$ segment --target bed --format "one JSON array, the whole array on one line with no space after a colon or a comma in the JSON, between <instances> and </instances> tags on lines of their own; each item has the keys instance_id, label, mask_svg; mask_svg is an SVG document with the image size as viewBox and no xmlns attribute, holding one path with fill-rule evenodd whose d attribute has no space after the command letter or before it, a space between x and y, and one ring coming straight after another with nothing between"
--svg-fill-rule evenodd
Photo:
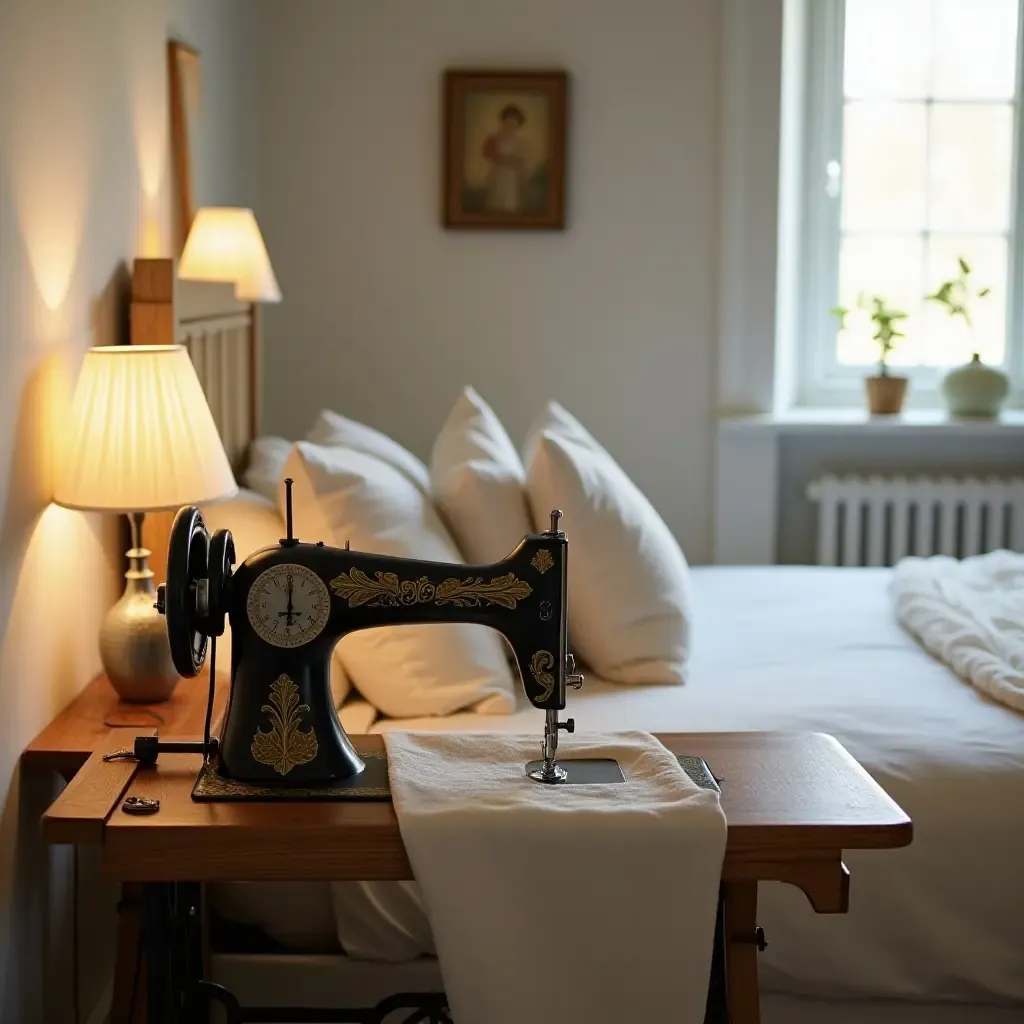
<instances>
[{"instance_id":1,"label":"bed","mask_svg":"<svg viewBox=\"0 0 1024 1024\"><path fill-rule=\"evenodd\" d=\"M915 842L908 850L852 857L851 913L843 918L817 917L794 889L765 885L759 915L770 944L761 961L765 1020L862 1020L868 999L873 1014L901 1022L1020 1020L1024 1014L1024 937L1018 924L1024 893L1024 717L983 697L925 654L895 623L887 593L888 570L711 567L693 570L697 623L691 677L684 687L621 687L590 678L581 694L571 696L571 710L581 729L638 727L663 731L818 730L834 734L908 812L915 822ZM339 950L325 887L310 883L297 888L245 887L220 900L221 910L243 920L268 922L284 913L298 948L259 955L214 949L214 973L248 1001L295 1001L297 993L310 1005L362 1001L363 996L439 984L435 961L426 958L395 966L350 960ZM232 387L249 388L249 420L226 413L233 427L232 448L240 452L260 428L254 399L256 347L247 326L215 335L204 328L197 369L209 393L230 409ZM537 731L536 712L523 701L512 716L461 714L441 718L376 722L371 731L400 728ZM225 378L219 344L248 360ZM178 325L190 323L187 311L178 309Z\"/></svg>"},{"instance_id":2,"label":"bed","mask_svg":"<svg viewBox=\"0 0 1024 1024\"><path fill-rule=\"evenodd\" d=\"M1024 940L1018 923L1024 897L1024 718L978 694L925 654L894 622L887 594L888 570L786 567L694 569L698 618L691 680L683 687L621 687L590 679L570 705L580 729L639 728L664 730L822 730L837 736L915 821L915 842L897 853L863 853L849 858L853 879L850 914L841 918L815 915L796 889L765 884L759 916L770 944L762 959L762 987L791 997L948 1003L951 1019L979 1020L983 1003L1020 1015L1024 1012ZM379 721L371 731L393 728L537 731L536 712L524 702L511 716L452 715L441 719ZM272 920L282 894L253 886L248 892L250 919ZM324 978L356 975L358 967L319 960ZM329 915L322 918L322 931L306 936L325 947L337 942ZM227 959L222 966L237 984L246 958ZM420 963L398 968L396 978L427 969ZM298 894L314 900L319 886ZM388 970L374 964L371 976Z\"/></svg>"}]
</instances>

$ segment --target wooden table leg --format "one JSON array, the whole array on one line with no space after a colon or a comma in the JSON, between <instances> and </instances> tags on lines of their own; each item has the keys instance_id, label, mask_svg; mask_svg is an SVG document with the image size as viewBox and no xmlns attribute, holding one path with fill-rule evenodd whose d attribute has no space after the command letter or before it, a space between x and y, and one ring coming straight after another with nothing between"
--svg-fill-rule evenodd
<instances>
[{"instance_id":1,"label":"wooden table leg","mask_svg":"<svg viewBox=\"0 0 1024 1024\"><path fill-rule=\"evenodd\" d=\"M730 1024L760 1024L757 957L759 951L755 939L757 908L757 881L743 881L723 883L724 912L726 944L726 966Z\"/></svg>"},{"instance_id":2,"label":"wooden table leg","mask_svg":"<svg viewBox=\"0 0 1024 1024\"><path fill-rule=\"evenodd\" d=\"M142 886L137 883L123 883L118 910L117 941L112 1004L110 1018L111 1024L143 1024L145 1017L146 996L145 989L145 966L141 958Z\"/></svg>"}]
</instances>

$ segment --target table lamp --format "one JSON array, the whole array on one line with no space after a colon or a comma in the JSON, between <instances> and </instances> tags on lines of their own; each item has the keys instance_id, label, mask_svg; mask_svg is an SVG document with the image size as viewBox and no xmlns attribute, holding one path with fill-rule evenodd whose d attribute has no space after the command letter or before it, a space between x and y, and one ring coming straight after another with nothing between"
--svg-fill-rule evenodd
<instances>
[{"instance_id":1,"label":"table lamp","mask_svg":"<svg viewBox=\"0 0 1024 1024\"><path fill-rule=\"evenodd\" d=\"M153 575L141 535L144 513L226 498L238 490L210 409L187 351L181 346L125 345L90 349L85 356L72 404L70 438L62 464L58 468L54 500L66 508L127 514L132 528L124 594L106 615L100 633L100 658L112 685L123 700L144 703L167 700L179 678L172 665L164 618L154 609Z\"/></svg>"},{"instance_id":2,"label":"table lamp","mask_svg":"<svg viewBox=\"0 0 1024 1024\"><path fill-rule=\"evenodd\" d=\"M185 280L234 282L236 299L248 302L279 302L281 294L263 239L252 210L234 207L202 207L195 215L178 267L178 277Z\"/></svg>"}]
</instances>

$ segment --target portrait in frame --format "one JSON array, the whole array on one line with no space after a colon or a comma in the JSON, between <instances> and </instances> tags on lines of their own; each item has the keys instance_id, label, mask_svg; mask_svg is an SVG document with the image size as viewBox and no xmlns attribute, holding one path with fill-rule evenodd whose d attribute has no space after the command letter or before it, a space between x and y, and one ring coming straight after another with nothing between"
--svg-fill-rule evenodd
<instances>
[{"instance_id":1,"label":"portrait in frame","mask_svg":"<svg viewBox=\"0 0 1024 1024\"><path fill-rule=\"evenodd\" d=\"M449 70L444 74L443 223L450 228L515 229L561 229L565 228L567 95L567 74L562 71L479 71Z\"/></svg>"}]
</instances>

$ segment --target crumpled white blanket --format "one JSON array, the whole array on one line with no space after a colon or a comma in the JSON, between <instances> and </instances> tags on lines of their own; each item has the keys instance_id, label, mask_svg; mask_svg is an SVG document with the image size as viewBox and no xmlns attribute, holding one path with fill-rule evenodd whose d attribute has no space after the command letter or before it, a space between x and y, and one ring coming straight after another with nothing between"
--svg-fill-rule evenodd
<instances>
[{"instance_id":1,"label":"crumpled white blanket","mask_svg":"<svg viewBox=\"0 0 1024 1024\"><path fill-rule=\"evenodd\" d=\"M1024 555L1002 549L960 561L944 556L904 559L895 567L891 587L897 620L933 655L949 666L958 676L996 700L1020 712L1024 712Z\"/></svg>"}]
</instances>

